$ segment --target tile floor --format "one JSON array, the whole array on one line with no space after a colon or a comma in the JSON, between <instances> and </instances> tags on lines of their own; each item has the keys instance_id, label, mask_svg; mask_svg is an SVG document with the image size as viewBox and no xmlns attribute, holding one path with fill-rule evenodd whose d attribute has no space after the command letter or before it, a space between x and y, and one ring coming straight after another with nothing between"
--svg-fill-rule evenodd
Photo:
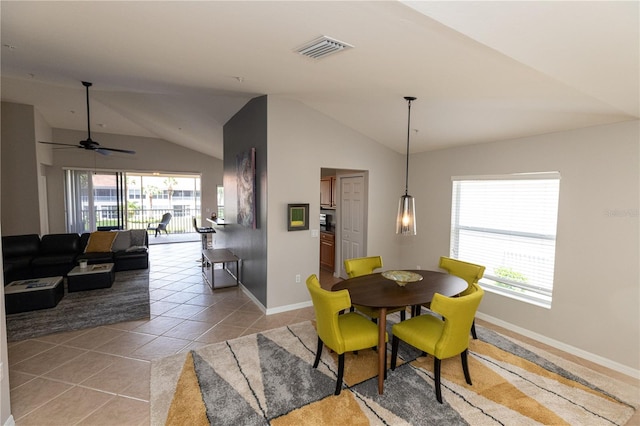
<instances>
[{"instance_id":1,"label":"tile floor","mask_svg":"<svg viewBox=\"0 0 640 426\"><path fill-rule=\"evenodd\" d=\"M308 308L267 316L238 288L218 289L214 292L203 282L198 261L201 242L154 245L150 248L150 283L151 319L117 324L72 332L56 334L8 344L12 412L16 425L149 425L150 364L151 360L197 347L314 318L313 308ZM321 271L319 278L324 288L331 287L336 280L328 273ZM594 365L590 366L632 383L633 379ZM626 425L640 425L640 415L636 415ZM514 334L480 321L478 323L508 334ZM530 341L549 350L545 345ZM572 355L560 353L570 359Z\"/></svg>"},{"instance_id":2,"label":"tile floor","mask_svg":"<svg viewBox=\"0 0 640 426\"><path fill-rule=\"evenodd\" d=\"M150 248L150 283L151 319L116 324L78 331L51 335L8 344L12 414L17 425L149 425L150 360L197 347L310 319L314 317L312 308L267 316L238 288L217 289L214 293L203 281L198 261L201 242L155 245Z\"/></svg>"}]
</instances>

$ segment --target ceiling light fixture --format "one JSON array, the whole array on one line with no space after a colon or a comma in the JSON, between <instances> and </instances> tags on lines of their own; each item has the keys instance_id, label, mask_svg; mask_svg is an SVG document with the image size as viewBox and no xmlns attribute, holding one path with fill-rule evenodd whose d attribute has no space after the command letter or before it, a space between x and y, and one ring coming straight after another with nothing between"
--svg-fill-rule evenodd
<instances>
[{"instance_id":1,"label":"ceiling light fixture","mask_svg":"<svg viewBox=\"0 0 640 426\"><path fill-rule=\"evenodd\" d=\"M411 106L412 101L416 100L416 97L404 97L408 104L407 146L406 157L405 193L400 198L398 210L396 229L396 234L409 235L416 235L415 198L408 194L408 178L409 156L410 128Z\"/></svg>"}]
</instances>

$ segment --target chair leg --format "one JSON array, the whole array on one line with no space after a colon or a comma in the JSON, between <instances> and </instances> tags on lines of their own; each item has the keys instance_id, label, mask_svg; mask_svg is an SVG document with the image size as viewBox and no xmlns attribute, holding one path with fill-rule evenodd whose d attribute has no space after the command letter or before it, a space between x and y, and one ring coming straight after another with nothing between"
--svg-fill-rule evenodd
<instances>
[{"instance_id":1,"label":"chair leg","mask_svg":"<svg viewBox=\"0 0 640 426\"><path fill-rule=\"evenodd\" d=\"M318 365L320 360L323 347L323 343L319 336L318 338L317 347L317 348L315 360L313 366L313 368L317 368Z\"/></svg>"},{"instance_id":2,"label":"chair leg","mask_svg":"<svg viewBox=\"0 0 640 426\"><path fill-rule=\"evenodd\" d=\"M461 356L462 364L466 382L467 384L472 385L472 384L469 372L468 363L468 349L465 349L461 354Z\"/></svg>"},{"instance_id":3,"label":"chair leg","mask_svg":"<svg viewBox=\"0 0 640 426\"><path fill-rule=\"evenodd\" d=\"M395 370L396 366L397 352L398 352L399 338L395 336L393 336L392 340L392 344L391 365L391 370Z\"/></svg>"},{"instance_id":4,"label":"chair leg","mask_svg":"<svg viewBox=\"0 0 640 426\"><path fill-rule=\"evenodd\" d=\"M441 360L438 358L434 356L434 373L435 379L436 397L438 402L442 404L441 385Z\"/></svg>"},{"instance_id":5,"label":"chair leg","mask_svg":"<svg viewBox=\"0 0 640 426\"><path fill-rule=\"evenodd\" d=\"M406 308L400 312L401 321L405 321L406 319Z\"/></svg>"},{"instance_id":6,"label":"chair leg","mask_svg":"<svg viewBox=\"0 0 640 426\"><path fill-rule=\"evenodd\" d=\"M477 341L477 336L475 326L475 318L473 322L472 321L471 331L473 339L476 339Z\"/></svg>"},{"instance_id":7,"label":"chair leg","mask_svg":"<svg viewBox=\"0 0 640 426\"><path fill-rule=\"evenodd\" d=\"M336 388L334 395L339 395L341 392L342 383L343 379L344 367L345 354L343 353L339 355L338 360L338 375L337 379Z\"/></svg>"}]
</instances>

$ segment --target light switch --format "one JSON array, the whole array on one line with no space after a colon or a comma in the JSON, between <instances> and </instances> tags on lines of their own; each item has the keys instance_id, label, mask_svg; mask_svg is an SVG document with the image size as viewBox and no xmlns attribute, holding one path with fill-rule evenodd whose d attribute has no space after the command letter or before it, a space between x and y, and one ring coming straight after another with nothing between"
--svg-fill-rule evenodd
<instances>
[{"instance_id":1,"label":"light switch","mask_svg":"<svg viewBox=\"0 0 640 426\"><path fill-rule=\"evenodd\" d=\"M311 236L315 238L317 238L319 235L319 231L316 229L312 229L311 232Z\"/></svg>"}]
</instances>

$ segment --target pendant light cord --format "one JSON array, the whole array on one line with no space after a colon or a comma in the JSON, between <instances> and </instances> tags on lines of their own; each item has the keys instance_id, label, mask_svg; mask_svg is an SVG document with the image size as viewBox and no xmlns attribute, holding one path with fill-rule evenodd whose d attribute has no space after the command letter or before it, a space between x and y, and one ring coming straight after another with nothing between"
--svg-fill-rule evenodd
<instances>
[{"instance_id":1,"label":"pendant light cord","mask_svg":"<svg viewBox=\"0 0 640 426\"><path fill-rule=\"evenodd\" d=\"M411 106L412 101L417 99L414 97L407 97L403 98L408 101L408 117L407 134L407 138L406 161L406 168L405 191L405 196L409 195L408 194L408 180L409 158L409 153L410 131Z\"/></svg>"}]
</instances>

